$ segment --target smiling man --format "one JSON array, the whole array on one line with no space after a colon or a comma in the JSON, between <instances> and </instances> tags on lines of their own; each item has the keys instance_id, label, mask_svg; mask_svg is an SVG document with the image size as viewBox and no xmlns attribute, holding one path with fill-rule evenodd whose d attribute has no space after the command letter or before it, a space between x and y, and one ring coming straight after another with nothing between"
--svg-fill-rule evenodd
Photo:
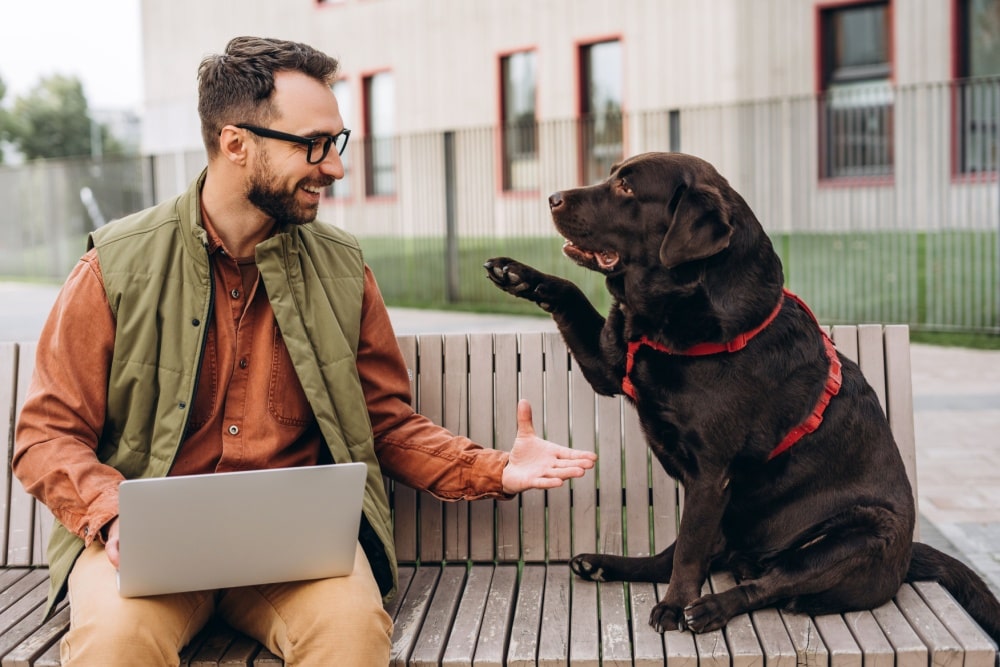
<instances>
[{"instance_id":1,"label":"smiling man","mask_svg":"<svg viewBox=\"0 0 1000 667\"><path fill-rule=\"evenodd\" d=\"M526 401L518 405L518 430L510 454L483 448L430 422L410 409L409 378L380 293L355 239L341 230L315 221L322 189L345 174L340 156L349 138L331 89L338 62L305 44L242 36L231 41L223 54L204 59L199 70L199 109L209 165L184 195L105 226L91 236L90 247L67 280L39 337L34 378L19 420L13 468L27 490L51 509L57 520L49 546L50 606L68 589L72 624L61 645L63 665L177 665L180 650L214 614L265 644L290 665L386 665L393 628L382 604L396 589L396 568L383 474L444 499L507 498L529 488L553 488L593 467L594 458L536 437ZM118 486L123 479L313 465L349 461L364 462L369 469L354 572L346 577L137 598L120 598L114 580L119 559Z\"/></svg>"}]
</instances>

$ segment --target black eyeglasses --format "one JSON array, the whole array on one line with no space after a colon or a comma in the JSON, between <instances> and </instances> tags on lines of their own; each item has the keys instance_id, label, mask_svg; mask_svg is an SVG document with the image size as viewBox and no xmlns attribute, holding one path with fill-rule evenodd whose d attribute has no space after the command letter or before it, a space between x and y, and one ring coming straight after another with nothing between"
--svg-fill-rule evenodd
<instances>
[{"instance_id":1,"label":"black eyeglasses","mask_svg":"<svg viewBox=\"0 0 1000 667\"><path fill-rule=\"evenodd\" d=\"M306 159L309 164L319 164L326 158L332 146L336 146L338 155L342 155L346 147L351 131L346 128L335 135L324 134L311 137L305 137L247 124L237 124L236 127L247 130L258 136L296 143L307 146L307 154ZM319 157L314 157L314 149L318 149Z\"/></svg>"}]
</instances>

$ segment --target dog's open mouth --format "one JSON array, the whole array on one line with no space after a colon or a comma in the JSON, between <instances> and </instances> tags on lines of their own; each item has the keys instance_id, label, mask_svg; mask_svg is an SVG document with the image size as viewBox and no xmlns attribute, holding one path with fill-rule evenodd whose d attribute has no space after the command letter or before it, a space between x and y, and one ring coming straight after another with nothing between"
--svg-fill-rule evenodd
<instances>
[{"instance_id":1,"label":"dog's open mouth","mask_svg":"<svg viewBox=\"0 0 1000 667\"><path fill-rule=\"evenodd\" d=\"M613 250L595 251L586 250L575 245L572 241L566 240L562 249L565 255L579 264L585 267L607 272L613 270L617 265L620 259L619 254Z\"/></svg>"}]
</instances>

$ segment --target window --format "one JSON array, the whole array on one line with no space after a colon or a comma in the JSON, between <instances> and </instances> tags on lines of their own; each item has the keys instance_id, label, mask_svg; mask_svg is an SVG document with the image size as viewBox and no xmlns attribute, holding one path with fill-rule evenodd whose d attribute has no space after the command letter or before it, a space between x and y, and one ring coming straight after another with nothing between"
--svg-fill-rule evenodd
<instances>
[{"instance_id":1,"label":"window","mask_svg":"<svg viewBox=\"0 0 1000 667\"><path fill-rule=\"evenodd\" d=\"M963 173L992 172L998 170L998 131L997 118L1000 113L1000 33L1000 0L961 0L958 5L957 37L958 53L955 111L958 136L956 142L958 172Z\"/></svg>"},{"instance_id":2,"label":"window","mask_svg":"<svg viewBox=\"0 0 1000 667\"><path fill-rule=\"evenodd\" d=\"M395 144L395 88L392 73L384 72L364 78L365 117L365 186L367 196L385 196L394 195L396 191Z\"/></svg>"},{"instance_id":3,"label":"window","mask_svg":"<svg viewBox=\"0 0 1000 667\"><path fill-rule=\"evenodd\" d=\"M825 178L891 175L893 168L893 92L890 81L891 72L889 3L884 2L841 6L821 11L821 70L822 74L821 119L821 173Z\"/></svg>"},{"instance_id":4,"label":"window","mask_svg":"<svg viewBox=\"0 0 1000 667\"><path fill-rule=\"evenodd\" d=\"M581 87L581 120L580 141L582 152L581 180L587 184L603 181L609 175L611 166L623 158L622 92L622 55L620 42L616 40L581 46L580 55Z\"/></svg>"},{"instance_id":5,"label":"window","mask_svg":"<svg viewBox=\"0 0 1000 667\"><path fill-rule=\"evenodd\" d=\"M536 102L536 61L534 52L528 51L501 57L501 88L503 172L503 190L509 191L538 189L538 164Z\"/></svg>"},{"instance_id":6,"label":"window","mask_svg":"<svg viewBox=\"0 0 1000 667\"><path fill-rule=\"evenodd\" d=\"M333 84L332 89L338 104L340 113L346 128L354 129L352 118L353 100L351 88L348 82L344 80L339 80ZM344 199L350 196L351 190L351 163L352 145L349 141L347 148L341 157L344 168L344 178L334 182L326 191L326 196L338 199Z\"/></svg>"}]
</instances>

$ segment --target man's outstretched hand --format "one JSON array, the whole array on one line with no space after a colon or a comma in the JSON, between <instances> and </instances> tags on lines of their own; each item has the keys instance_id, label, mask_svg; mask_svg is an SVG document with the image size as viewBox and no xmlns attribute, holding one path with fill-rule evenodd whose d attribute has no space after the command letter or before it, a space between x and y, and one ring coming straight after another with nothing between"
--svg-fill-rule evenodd
<instances>
[{"instance_id":1,"label":"man's outstretched hand","mask_svg":"<svg viewBox=\"0 0 1000 667\"><path fill-rule=\"evenodd\" d=\"M593 468L597 457L595 453L571 449L543 439L537 436L534 430L530 403L522 398L517 405L517 434L509 457L509 461L503 472L502 485L505 493L512 494L535 488L553 488L561 486L565 480L583 476L587 470Z\"/></svg>"}]
</instances>

